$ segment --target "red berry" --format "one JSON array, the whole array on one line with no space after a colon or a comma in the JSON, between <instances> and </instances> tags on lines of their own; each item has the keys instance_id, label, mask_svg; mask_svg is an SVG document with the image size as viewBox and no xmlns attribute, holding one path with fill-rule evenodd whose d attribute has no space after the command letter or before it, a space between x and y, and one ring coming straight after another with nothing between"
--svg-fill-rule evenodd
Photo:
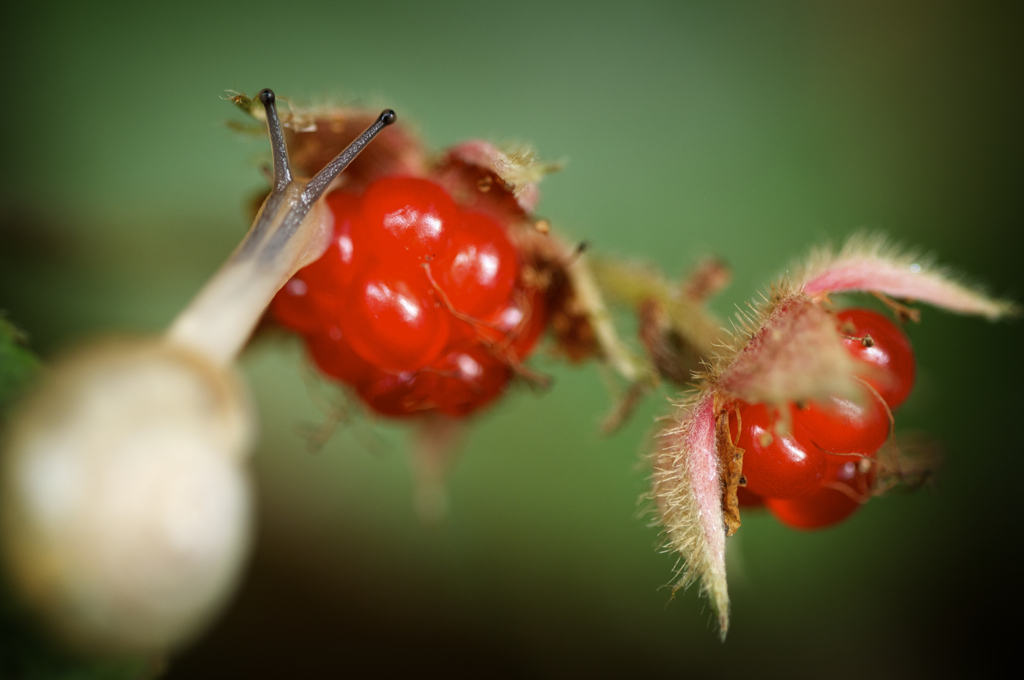
<instances>
[{"instance_id":1,"label":"red berry","mask_svg":"<svg viewBox=\"0 0 1024 680\"><path fill-rule=\"evenodd\" d=\"M737 487L737 495L738 503L740 507L752 508L763 507L765 502L764 498L755 494L747 489L746 487Z\"/></svg>"},{"instance_id":2,"label":"red berry","mask_svg":"<svg viewBox=\"0 0 1024 680\"><path fill-rule=\"evenodd\" d=\"M502 393L511 376L510 369L490 356L483 348L473 347L450 352L427 368L414 372L390 373L372 369L368 377L357 386L357 393L370 408L380 414L390 416L408 416L434 410L456 417L464 416L488 404Z\"/></svg>"},{"instance_id":3,"label":"red berry","mask_svg":"<svg viewBox=\"0 0 1024 680\"><path fill-rule=\"evenodd\" d=\"M438 410L453 416L463 416L487 404L502 393L512 374L508 366L496 359L479 345L449 352L440 360L420 372L421 390Z\"/></svg>"},{"instance_id":4,"label":"red berry","mask_svg":"<svg viewBox=\"0 0 1024 680\"><path fill-rule=\"evenodd\" d=\"M376 369L372 369L369 376L361 383L355 386L357 393L365 404L372 410L382 415L394 417L401 417L419 414L425 411L428 407L420 402L415 392L418 374L413 372L390 373Z\"/></svg>"},{"instance_id":5,"label":"red berry","mask_svg":"<svg viewBox=\"0 0 1024 680\"><path fill-rule=\"evenodd\" d=\"M812 446L805 446L792 436L782 434L778 431L776 414L763 404L747 404L740 402L730 414L731 434L736 445L744 449L743 468L747 491L760 496L774 498L794 498L812 492L826 472L826 454Z\"/></svg>"},{"instance_id":6,"label":"red berry","mask_svg":"<svg viewBox=\"0 0 1024 680\"><path fill-rule=\"evenodd\" d=\"M436 411L459 417L485 406L501 394L513 375L513 368L531 352L548 318L542 290L517 284L520 268L519 254L499 220L481 213L462 213L441 186L422 178L392 177L373 181L361 197L341 190L326 198L335 221L332 240L324 256L298 273L275 298L272 311L281 323L305 335L311 358L324 373L351 385L369 408L383 415L398 417Z\"/></svg>"},{"instance_id":7,"label":"red berry","mask_svg":"<svg viewBox=\"0 0 1024 680\"><path fill-rule=\"evenodd\" d=\"M358 260L352 235L353 230L361 230L361 219L359 215L360 203L359 197L343 191L338 191L329 195L326 200L335 220L332 239L327 250L321 258L311 266L323 272L321 277L323 286L339 292L348 287L356 274L358 261L366 254L360 252Z\"/></svg>"},{"instance_id":8,"label":"red berry","mask_svg":"<svg viewBox=\"0 0 1024 680\"><path fill-rule=\"evenodd\" d=\"M744 449L743 470L747 485L739 496L742 505L756 505L760 499L781 522L795 528L812 529L833 525L852 515L870 496L875 477L873 461L876 452L887 440L891 426L891 410L905 400L913 386L915 367L914 356L908 340L901 330L884 317L868 310L854 309L838 313L837 320L847 351L866 365L861 377L867 385L861 400L833 397L825 401L790 407L792 436L780 436L775 418L765 406L739 403L730 415L731 433L738 446ZM801 477L808 460L821 460L817 479L810 483ZM742 432L736 423L742 419Z\"/></svg>"},{"instance_id":9,"label":"red berry","mask_svg":"<svg viewBox=\"0 0 1024 680\"><path fill-rule=\"evenodd\" d=\"M354 351L337 326L332 326L327 329L310 333L306 337L306 342L309 353L316 364L325 374L347 383L356 384L366 379L373 372L373 367Z\"/></svg>"},{"instance_id":10,"label":"red berry","mask_svg":"<svg viewBox=\"0 0 1024 680\"><path fill-rule=\"evenodd\" d=\"M444 252L430 264L430 269L436 281L448 300L457 311L468 316L481 317L491 314L507 299L515 283L519 268L517 252L502 227L487 216L477 213L464 214L462 222L457 228L450 230L451 240Z\"/></svg>"},{"instance_id":11,"label":"red berry","mask_svg":"<svg viewBox=\"0 0 1024 680\"><path fill-rule=\"evenodd\" d=\"M885 405L876 393L866 390L862 402L847 398L832 397L822 404L813 401L793 409L793 435L806 446L815 445L828 453L872 453L884 444L888 437L891 425L889 415Z\"/></svg>"},{"instance_id":12,"label":"red berry","mask_svg":"<svg viewBox=\"0 0 1024 680\"><path fill-rule=\"evenodd\" d=\"M882 315L868 309L848 309L837 313L839 328L848 352L876 369L865 373L863 379L875 389L892 410L905 402L913 387L916 370L915 358L908 338L899 327Z\"/></svg>"},{"instance_id":13,"label":"red berry","mask_svg":"<svg viewBox=\"0 0 1024 680\"><path fill-rule=\"evenodd\" d=\"M770 511L782 524L801 529L816 529L834 525L846 519L858 510L869 498L875 475L874 466L867 458L843 456L829 456L828 468L826 474L817 490L800 498L788 499L769 498L764 501Z\"/></svg>"},{"instance_id":14,"label":"red berry","mask_svg":"<svg viewBox=\"0 0 1024 680\"><path fill-rule=\"evenodd\" d=\"M322 258L302 269L286 283L271 302L271 311L275 318L283 325L298 332L308 332L322 328L327 323L333 323L336 313L337 298L341 291L339 283L338 267L333 265L336 239L328 248Z\"/></svg>"},{"instance_id":15,"label":"red berry","mask_svg":"<svg viewBox=\"0 0 1024 680\"><path fill-rule=\"evenodd\" d=\"M438 304L416 273L398 270L378 263L372 263L356 276L338 322L353 349L368 362L386 371L399 372L416 370L430 363L440 354L448 338L448 314Z\"/></svg>"},{"instance_id":16,"label":"red berry","mask_svg":"<svg viewBox=\"0 0 1024 680\"><path fill-rule=\"evenodd\" d=\"M336 192L327 197L327 202L334 217L334 223L331 241L321 258L302 269L278 292L271 304L271 313L282 325L301 333L324 329L325 324L332 324L337 314L336 306L341 293L349 286L355 273L354 250L351 235L353 220L358 220L357 210L359 206L359 198L344 192Z\"/></svg>"},{"instance_id":17,"label":"red berry","mask_svg":"<svg viewBox=\"0 0 1024 680\"><path fill-rule=\"evenodd\" d=\"M501 340L518 359L524 359L532 352L547 324L549 316L543 291L536 287L517 287L513 291L507 303L489 318L490 328L499 331L502 335ZM483 335L488 336L486 330Z\"/></svg>"},{"instance_id":18,"label":"red berry","mask_svg":"<svg viewBox=\"0 0 1024 680\"><path fill-rule=\"evenodd\" d=\"M316 289L311 289L304 276L304 269L286 283L284 287L275 295L270 304L270 311L273 316L281 325L300 333L311 332L320 328L325 310L325 305L328 301L316 293Z\"/></svg>"},{"instance_id":19,"label":"red berry","mask_svg":"<svg viewBox=\"0 0 1024 680\"><path fill-rule=\"evenodd\" d=\"M445 190L440 186L428 180L408 177L387 177L372 183L363 196L361 207L362 223L352 235L357 246L364 245L383 259L394 257L401 252L407 253L418 261L426 261L437 257L448 243L449 233L459 222L459 211Z\"/></svg>"},{"instance_id":20,"label":"red berry","mask_svg":"<svg viewBox=\"0 0 1024 680\"><path fill-rule=\"evenodd\" d=\"M459 321L453 329L453 343L456 335L460 338L459 342L470 343L481 343L489 347L493 353L514 363L526 358L531 353L544 329L547 321L547 310L542 292L536 288L527 288L517 286L506 301L489 316L469 322Z\"/></svg>"}]
</instances>

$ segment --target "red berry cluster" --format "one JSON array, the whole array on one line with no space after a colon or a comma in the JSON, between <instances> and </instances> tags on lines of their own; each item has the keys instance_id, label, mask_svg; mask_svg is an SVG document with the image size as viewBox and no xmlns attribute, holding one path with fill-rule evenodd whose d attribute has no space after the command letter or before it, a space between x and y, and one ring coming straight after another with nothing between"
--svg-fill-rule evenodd
<instances>
[{"instance_id":1,"label":"red berry cluster","mask_svg":"<svg viewBox=\"0 0 1024 680\"><path fill-rule=\"evenodd\" d=\"M331 245L319 260L298 272L274 298L270 311L279 323L303 335L313 360L323 372L351 386L368 407L386 416L402 416L434 411L461 417L488 403L503 392L516 367L531 352L546 322L542 292L522 281L520 257L504 226L487 214L460 210L444 188L429 180L410 177L385 177L372 182L361 196L339 190L325 199L335 219Z\"/></svg>"},{"instance_id":2,"label":"red berry cluster","mask_svg":"<svg viewBox=\"0 0 1024 680\"><path fill-rule=\"evenodd\" d=\"M730 433L735 444L743 449L743 474L747 485L739 489L740 504L750 506L765 505L778 520L792 527L807 529L826 527L848 518L868 499L875 480L875 454L890 436L890 412L906 401L915 379L915 360L909 340L899 328L882 315L866 309L848 309L837 314L839 327L847 351L866 366L860 378L869 387L860 400L833 397L826 403L790 404L788 432L780 432L780 414L763 404L736 403L730 414Z\"/></svg>"}]
</instances>

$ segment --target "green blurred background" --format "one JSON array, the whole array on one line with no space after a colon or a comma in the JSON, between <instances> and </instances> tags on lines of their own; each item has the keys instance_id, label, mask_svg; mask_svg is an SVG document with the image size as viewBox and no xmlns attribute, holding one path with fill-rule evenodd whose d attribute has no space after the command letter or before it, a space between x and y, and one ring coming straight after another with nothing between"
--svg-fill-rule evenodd
<instances>
[{"instance_id":1,"label":"green blurred background","mask_svg":"<svg viewBox=\"0 0 1024 680\"><path fill-rule=\"evenodd\" d=\"M93 9L78 3L20 3L0 28L6 92L0 212L0 302L43 355L110 329L154 332L167 324L240 239L267 142L234 135L223 123L238 116L221 94L269 87L301 102L332 98L394 108L437 148L468 138L532 142L545 159L569 161L564 171L544 180L540 211L561 231L603 252L644 257L676 275L706 252L726 257L736 277L714 308L726 316L811 245L866 227L884 229L901 242L920 245L999 292L1022 300L1022 4L1009 2L563 3L521 2L128 3ZM993 325L925 309L923 324L910 330L920 363L917 391L899 416L900 430L930 432L948 456L937 493L896 494L873 502L849 523L822 533L795 533L764 517L751 517L731 544L733 626L726 644L719 643L707 605L693 591L669 601L673 556L662 554L637 501L647 482L639 456L665 400L652 398L621 433L603 439L596 425L610 403L595 367L567 368L542 355L534 363L558 381L548 394L517 393L474 424L450 482L451 517L433 528L416 520L404 431L364 422L345 427L312 453L301 431L326 419L317 386L294 343L262 342L241 362L262 414L262 439L254 461L260 529L251 566L236 598L208 634L171 662L169 678L367 675L610 676L659 672L682 677L898 677L958 675L994 661L1015 631L997 620L1020 612L1020 568L1012 555L1022 454L1022 324Z\"/></svg>"}]
</instances>

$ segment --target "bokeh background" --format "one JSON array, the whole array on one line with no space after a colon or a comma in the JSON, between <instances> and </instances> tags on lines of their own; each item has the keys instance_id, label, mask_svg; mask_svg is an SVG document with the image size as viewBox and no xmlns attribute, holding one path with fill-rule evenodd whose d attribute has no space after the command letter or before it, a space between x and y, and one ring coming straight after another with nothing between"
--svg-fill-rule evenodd
<instances>
[{"instance_id":1,"label":"bokeh background","mask_svg":"<svg viewBox=\"0 0 1024 680\"><path fill-rule=\"evenodd\" d=\"M109 329L155 331L167 324L240 239L267 145L231 132L224 123L239 117L222 92L269 87L302 103L335 99L394 108L436 148L472 137L532 143L546 159L569 161L563 171L544 180L540 211L562 232L603 252L643 258L676 275L705 253L722 255L734 268L734 282L714 305L726 317L810 246L867 226L924 248L1003 295L1024 299L1022 260L1022 7L1019 3L925 2L770 3L634 2L196 2L172 3L18 3L0 27L5 96L0 191L0 306L29 333L42 356ZM662 673L683 677L940 677L982 668L1013 648L1002 615L1018 618L1020 571L1013 557L1022 463L1022 323L995 325L929 310L911 334L920 364L918 389L899 416L900 430L929 432L947 454L937 490L880 498L839 528L819 533L796 533L765 517L750 517L730 545L733 630L720 644L707 605L695 592L669 597L674 557L657 551L659 540L637 502L647 483L641 456L665 397L651 398L621 433L602 438L596 425L611 403L595 366L567 367L540 353L534 364L557 379L549 393L518 392L474 423L450 480L450 517L434 527L417 520L404 430L359 420L341 428L315 453L304 433L327 419L319 386L294 342L260 342L241 362L262 416L262 437L253 465L259 500L259 530L251 565L235 599L210 631L170 663L168 678L442 675L592 677Z\"/></svg>"}]
</instances>

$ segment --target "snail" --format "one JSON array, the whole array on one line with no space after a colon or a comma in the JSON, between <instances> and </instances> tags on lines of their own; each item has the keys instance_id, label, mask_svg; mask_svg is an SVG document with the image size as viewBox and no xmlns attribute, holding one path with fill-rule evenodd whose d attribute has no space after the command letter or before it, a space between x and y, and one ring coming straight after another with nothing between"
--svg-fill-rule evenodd
<instances>
[{"instance_id":1,"label":"snail","mask_svg":"<svg viewBox=\"0 0 1024 680\"><path fill-rule=\"evenodd\" d=\"M328 187L382 129L397 119L388 109L350 145L309 181L293 177L274 93L266 88L258 96L265 110L273 154L273 186L242 243L160 337L107 339L80 349L53 364L36 387L11 414L0 454L0 547L9 580L32 611L70 644L92 650L159 652L178 648L193 638L216 613L236 585L251 540L252 492L246 462L254 444L255 418L246 389L232 366L273 296L297 270L321 256L328 244L333 217L320 203Z\"/></svg>"}]
</instances>

